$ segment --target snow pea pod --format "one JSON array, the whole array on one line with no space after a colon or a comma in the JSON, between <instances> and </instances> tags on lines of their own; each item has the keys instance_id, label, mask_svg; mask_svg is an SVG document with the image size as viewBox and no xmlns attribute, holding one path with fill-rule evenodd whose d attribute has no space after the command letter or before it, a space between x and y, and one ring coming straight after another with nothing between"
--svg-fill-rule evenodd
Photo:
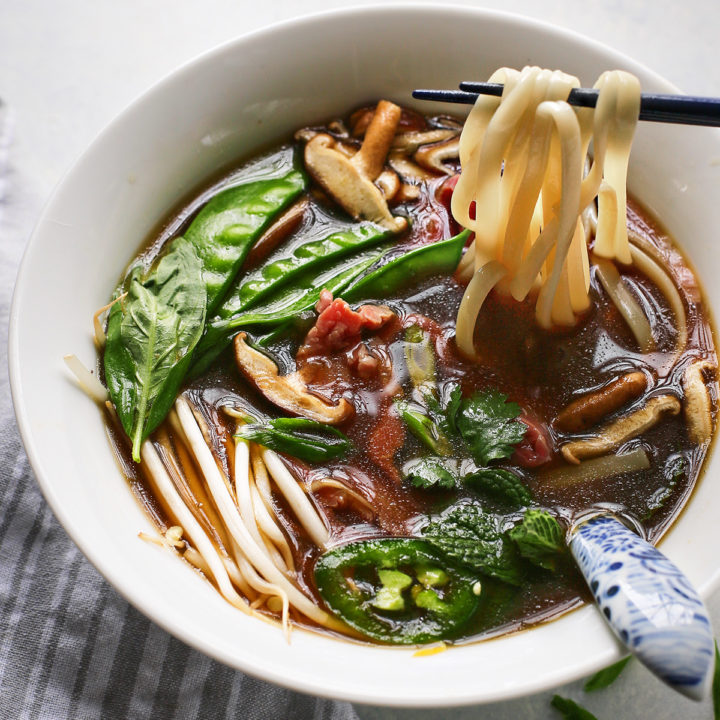
<instances>
[{"instance_id":1,"label":"snow pea pod","mask_svg":"<svg viewBox=\"0 0 720 720\"><path fill-rule=\"evenodd\" d=\"M282 176L254 181L225 189L212 197L196 216L185 233L185 238L191 242L202 262L202 277L207 289L207 313L210 317L216 310L236 276L253 244L278 215L304 191L307 185L306 175L300 169L292 168Z\"/></svg>"},{"instance_id":2,"label":"snow pea pod","mask_svg":"<svg viewBox=\"0 0 720 720\"><path fill-rule=\"evenodd\" d=\"M349 302L356 302L369 299L384 297L425 277L437 274L448 274L454 272L458 264L470 232L466 230L452 238L421 247L394 258L376 270L359 279L342 293L342 297Z\"/></svg>"},{"instance_id":3,"label":"snow pea pod","mask_svg":"<svg viewBox=\"0 0 720 720\"><path fill-rule=\"evenodd\" d=\"M295 278L312 270L332 264L358 250L378 244L392 235L390 231L372 223L355 224L322 237L288 247L283 247L260 266L242 278L236 290L232 291L217 313L221 318L228 319L249 308L257 306L260 301L272 295Z\"/></svg>"},{"instance_id":4,"label":"snow pea pod","mask_svg":"<svg viewBox=\"0 0 720 720\"><path fill-rule=\"evenodd\" d=\"M270 328L288 322L300 314L313 308L319 299L322 290L327 289L335 295L339 294L345 287L382 257L387 248L368 250L348 257L343 262L317 272L310 271L299 276L268 299L262 309L242 313L229 319L217 319L207 325L205 334L196 349L191 375L195 377L205 371L213 361L230 343L233 337L239 330L253 326Z\"/></svg>"}]
</instances>

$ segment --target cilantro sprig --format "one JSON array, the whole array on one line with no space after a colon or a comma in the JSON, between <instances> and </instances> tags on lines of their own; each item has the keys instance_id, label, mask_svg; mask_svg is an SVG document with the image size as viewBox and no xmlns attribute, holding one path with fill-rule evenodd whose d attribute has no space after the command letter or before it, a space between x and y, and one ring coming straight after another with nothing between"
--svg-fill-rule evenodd
<instances>
[{"instance_id":1,"label":"cilantro sprig","mask_svg":"<svg viewBox=\"0 0 720 720\"><path fill-rule=\"evenodd\" d=\"M519 404L507 401L507 396L494 389L474 393L470 398L461 401L454 422L460 435L478 464L487 466L491 461L509 458L513 453L517 444L523 440L528 426L517 420L521 411Z\"/></svg>"},{"instance_id":2,"label":"cilantro sprig","mask_svg":"<svg viewBox=\"0 0 720 720\"><path fill-rule=\"evenodd\" d=\"M527 426L517 419L521 412L519 404L508 402L506 396L494 389L474 393L471 397L463 399L460 384L450 382L442 389L439 397L433 392L425 393L424 404L399 401L398 409L410 432L437 457L430 460L442 466L441 458L458 453L472 459L478 466L462 479L464 483L506 505L519 508L526 507L532 503L532 494L517 474L506 469L488 466L491 462L509 458L527 431ZM411 480L415 486L426 489L451 486L449 479L445 478L444 482L412 476Z\"/></svg>"},{"instance_id":3,"label":"cilantro sprig","mask_svg":"<svg viewBox=\"0 0 720 720\"><path fill-rule=\"evenodd\" d=\"M445 466L435 459L428 458L418 461L412 465L406 470L405 475L414 487L424 489L438 488L439 489L451 489L455 487L456 483L454 476Z\"/></svg>"},{"instance_id":4,"label":"cilantro sprig","mask_svg":"<svg viewBox=\"0 0 720 720\"><path fill-rule=\"evenodd\" d=\"M460 385L453 383L444 389L442 400L428 394L425 399L428 407L430 418L436 426L436 432L439 436L460 438L477 464L484 466L495 460L507 459L512 455L518 443L522 442L528 427L517 419L521 413L521 407L516 403L508 401L507 396L495 389L490 389L476 392L468 398L463 400Z\"/></svg>"}]
</instances>

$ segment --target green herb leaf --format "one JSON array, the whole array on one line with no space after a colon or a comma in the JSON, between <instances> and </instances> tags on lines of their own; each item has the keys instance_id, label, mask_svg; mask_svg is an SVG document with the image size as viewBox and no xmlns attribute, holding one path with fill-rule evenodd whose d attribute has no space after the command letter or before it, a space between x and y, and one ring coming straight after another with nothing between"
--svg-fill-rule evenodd
<instances>
[{"instance_id":1,"label":"green herb leaf","mask_svg":"<svg viewBox=\"0 0 720 720\"><path fill-rule=\"evenodd\" d=\"M456 423L456 416L462 402L462 393L460 385L456 383L446 384L442 389L440 398L439 400L434 393L426 392L423 398L425 403L432 418L444 434L448 437L457 437L459 433Z\"/></svg>"},{"instance_id":2,"label":"green herb leaf","mask_svg":"<svg viewBox=\"0 0 720 720\"><path fill-rule=\"evenodd\" d=\"M629 656L596 673L585 683L584 692L592 692L606 688L616 680L622 672L632 657Z\"/></svg>"},{"instance_id":3,"label":"green herb leaf","mask_svg":"<svg viewBox=\"0 0 720 720\"><path fill-rule=\"evenodd\" d=\"M596 716L570 699L555 695L550 703L552 707L559 710L565 720L597 720Z\"/></svg>"},{"instance_id":4,"label":"green herb leaf","mask_svg":"<svg viewBox=\"0 0 720 720\"><path fill-rule=\"evenodd\" d=\"M141 280L141 270L137 268L130 277L127 297L113 306L109 314L104 362L107 386L121 422L132 442L133 459L140 463L140 445L159 424L172 406L189 364L192 352L200 337L204 325L206 308L206 287L202 278L202 264L192 244L184 238L177 238L146 279Z\"/></svg>"},{"instance_id":5,"label":"green herb leaf","mask_svg":"<svg viewBox=\"0 0 720 720\"><path fill-rule=\"evenodd\" d=\"M648 499L646 506L646 512L642 515L642 520L648 520L665 505L674 492L677 485L685 475L687 467L687 461L682 453L672 453L667 459L663 468L663 475L666 481L665 485L654 492L652 496Z\"/></svg>"},{"instance_id":6,"label":"green herb leaf","mask_svg":"<svg viewBox=\"0 0 720 720\"><path fill-rule=\"evenodd\" d=\"M456 483L454 477L442 464L438 459L423 459L410 467L406 472L406 478L409 479L414 487L424 489L433 489L437 488L446 489L450 489L454 488Z\"/></svg>"},{"instance_id":7,"label":"green herb leaf","mask_svg":"<svg viewBox=\"0 0 720 720\"><path fill-rule=\"evenodd\" d=\"M423 535L441 550L449 557L472 569L515 585L521 585L522 579L519 558L513 544L507 540L501 526L501 519L496 516L484 513L478 504L464 503L452 507L437 519L429 523L422 531Z\"/></svg>"},{"instance_id":8,"label":"green herb leaf","mask_svg":"<svg viewBox=\"0 0 720 720\"><path fill-rule=\"evenodd\" d=\"M532 503L533 497L530 491L524 484L519 476L512 472L501 468L481 468L463 478L463 482L474 489L478 490L507 505L517 508L526 507Z\"/></svg>"},{"instance_id":9,"label":"green herb leaf","mask_svg":"<svg viewBox=\"0 0 720 720\"><path fill-rule=\"evenodd\" d=\"M536 509L530 509L525 512L523 522L512 529L509 533L510 538L516 543L521 555L535 564L548 570L555 570L557 559L566 549L563 530L557 520L547 511Z\"/></svg>"},{"instance_id":10,"label":"green herb leaf","mask_svg":"<svg viewBox=\"0 0 720 720\"><path fill-rule=\"evenodd\" d=\"M278 418L261 423L255 423L241 426L236 435L245 439L254 441L261 445L308 462L321 462L346 455L351 447L349 439L339 430L329 425L303 418Z\"/></svg>"},{"instance_id":11,"label":"green herb leaf","mask_svg":"<svg viewBox=\"0 0 720 720\"><path fill-rule=\"evenodd\" d=\"M717 641L715 641L715 665L712 689L713 708L714 714L714 720L720 720L720 654Z\"/></svg>"},{"instance_id":12,"label":"green herb leaf","mask_svg":"<svg viewBox=\"0 0 720 720\"><path fill-rule=\"evenodd\" d=\"M463 439L469 447L476 462L481 465L486 465L492 460L509 458L517 445L524 437L528 427L515 419L520 415L520 407L515 403L507 402L506 396L496 390L492 390L476 393L470 398L462 401L456 416L456 425Z\"/></svg>"},{"instance_id":13,"label":"green herb leaf","mask_svg":"<svg viewBox=\"0 0 720 720\"><path fill-rule=\"evenodd\" d=\"M462 390L459 384L453 383L447 387L444 393L444 407L446 422L444 427L449 434L459 434L459 430L457 424L457 416L462 404Z\"/></svg>"}]
</instances>

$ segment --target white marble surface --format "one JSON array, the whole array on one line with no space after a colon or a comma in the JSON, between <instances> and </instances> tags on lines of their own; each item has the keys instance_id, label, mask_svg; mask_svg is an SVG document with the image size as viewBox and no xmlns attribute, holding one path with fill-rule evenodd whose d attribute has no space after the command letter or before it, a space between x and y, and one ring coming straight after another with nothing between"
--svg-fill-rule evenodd
<instances>
[{"instance_id":1,"label":"white marble surface","mask_svg":"<svg viewBox=\"0 0 720 720\"><path fill-rule=\"evenodd\" d=\"M10 161L14 169L8 194L14 208L12 222L5 225L14 237L0 239L0 261L15 265L43 203L61 176L104 125L140 93L182 63L213 46L263 26L300 15L358 4L339 0L271 0L264 2L233 0L133 0L84 2L80 0L5 0L0 3L0 97L9 107L14 119ZM720 66L715 55L720 24L720 1L708 0L488 0L483 6L537 17L584 34L635 57L691 94L720 95ZM600 718L712 718L710 701L698 705L676 696L634 663L612 688L584 697L581 682L557 690L583 703ZM560 717L548 707L552 692L513 702L449 712L421 711L393 711L355 706L355 713L364 720L456 718L460 720ZM720 592L709 601L716 628L720 627ZM457 1L458 5L477 6L481 3Z\"/></svg>"}]
</instances>

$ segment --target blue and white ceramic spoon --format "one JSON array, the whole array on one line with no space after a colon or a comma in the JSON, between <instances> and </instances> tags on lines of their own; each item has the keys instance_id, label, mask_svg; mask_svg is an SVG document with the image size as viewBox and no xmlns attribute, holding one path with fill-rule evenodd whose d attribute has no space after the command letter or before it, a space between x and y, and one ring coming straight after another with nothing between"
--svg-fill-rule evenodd
<instances>
[{"instance_id":1,"label":"blue and white ceramic spoon","mask_svg":"<svg viewBox=\"0 0 720 720\"><path fill-rule=\"evenodd\" d=\"M714 640L708 613L701 599L685 575L659 551L614 517L604 514L580 522L573 528L569 547L592 592L598 607L616 635L641 662L668 685L689 698L700 700L706 696L711 685L714 666Z\"/></svg>"}]
</instances>

